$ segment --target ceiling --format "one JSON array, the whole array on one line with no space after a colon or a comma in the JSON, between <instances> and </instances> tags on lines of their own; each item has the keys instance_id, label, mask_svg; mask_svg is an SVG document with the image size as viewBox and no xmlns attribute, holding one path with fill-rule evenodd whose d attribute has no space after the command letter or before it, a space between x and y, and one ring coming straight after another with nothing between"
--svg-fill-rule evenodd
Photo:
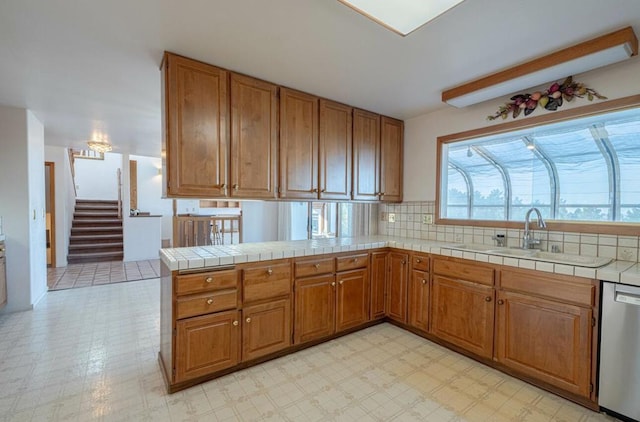
<instances>
[{"instance_id":1,"label":"ceiling","mask_svg":"<svg viewBox=\"0 0 640 422\"><path fill-rule=\"evenodd\" d=\"M45 126L45 144L83 147L95 130L106 133L116 152L160 157L161 133L160 60L165 50L383 114L404 119L447 106L439 101L442 90L512 65L629 25L640 35L640 3L636 0L535 0L467 0L404 38L361 16L336 0L121 0L98 1L76 0L0 0L0 104L31 109Z\"/></svg>"}]
</instances>

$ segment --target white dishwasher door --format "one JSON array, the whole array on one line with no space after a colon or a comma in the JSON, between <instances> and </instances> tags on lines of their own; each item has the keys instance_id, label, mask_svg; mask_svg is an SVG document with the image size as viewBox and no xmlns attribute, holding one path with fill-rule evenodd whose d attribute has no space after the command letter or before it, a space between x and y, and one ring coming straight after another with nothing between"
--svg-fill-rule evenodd
<instances>
[{"instance_id":1,"label":"white dishwasher door","mask_svg":"<svg viewBox=\"0 0 640 422\"><path fill-rule=\"evenodd\" d=\"M628 418L640 420L640 287L631 286L622 284L603 282L602 299L602 317L599 383L599 405L607 410L613 411Z\"/></svg>"}]
</instances>

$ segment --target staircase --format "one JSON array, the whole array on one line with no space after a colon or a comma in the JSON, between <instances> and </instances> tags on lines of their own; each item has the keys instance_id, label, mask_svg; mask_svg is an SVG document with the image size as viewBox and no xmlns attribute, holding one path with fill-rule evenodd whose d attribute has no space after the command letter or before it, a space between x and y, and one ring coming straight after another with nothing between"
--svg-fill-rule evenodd
<instances>
[{"instance_id":1,"label":"staircase","mask_svg":"<svg viewBox=\"0 0 640 422\"><path fill-rule=\"evenodd\" d=\"M68 263L70 264L105 261L118 261L123 259L123 242L122 219L118 218L118 201L96 200L82 200L77 198L69 243Z\"/></svg>"}]
</instances>

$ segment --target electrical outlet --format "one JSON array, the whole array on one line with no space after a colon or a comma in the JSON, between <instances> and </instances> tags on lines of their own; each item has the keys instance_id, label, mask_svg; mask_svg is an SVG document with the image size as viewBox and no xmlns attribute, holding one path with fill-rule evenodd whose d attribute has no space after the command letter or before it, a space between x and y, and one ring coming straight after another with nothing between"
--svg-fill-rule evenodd
<instances>
[{"instance_id":1,"label":"electrical outlet","mask_svg":"<svg viewBox=\"0 0 640 422\"><path fill-rule=\"evenodd\" d=\"M388 213L388 222L393 223L395 223L396 219L395 221L395 213Z\"/></svg>"},{"instance_id":2,"label":"electrical outlet","mask_svg":"<svg viewBox=\"0 0 640 422\"><path fill-rule=\"evenodd\" d=\"M433 224L433 214L423 214L422 219L422 224Z\"/></svg>"},{"instance_id":3,"label":"electrical outlet","mask_svg":"<svg viewBox=\"0 0 640 422\"><path fill-rule=\"evenodd\" d=\"M380 220L384 222L385 221L387 221L387 212L382 212L380 213L381 217Z\"/></svg>"}]
</instances>

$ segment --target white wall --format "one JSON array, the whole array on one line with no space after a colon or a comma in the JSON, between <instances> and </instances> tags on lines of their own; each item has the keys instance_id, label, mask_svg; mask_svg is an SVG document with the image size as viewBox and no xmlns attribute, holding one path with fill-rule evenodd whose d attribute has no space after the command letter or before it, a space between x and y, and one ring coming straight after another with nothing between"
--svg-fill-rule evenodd
<instances>
[{"instance_id":1,"label":"white wall","mask_svg":"<svg viewBox=\"0 0 640 422\"><path fill-rule=\"evenodd\" d=\"M511 95L461 109L448 106L444 109L405 120L404 195L404 201L435 200L436 184L436 167L437 137L469 130L504 123L504 120L487 121L486 117L493 114ZM640 94L640 58L637 56L624 62L575 76L574 80L584 83L609 99L613 99ZM565 102L559 110L565 110L590 104L586 99L577 99L570 103ZM529 117L537 116L552 112L537 108ZM528 117L521 116L516 119L522 121ZM550 83L540 88L547 89ZM506 121L516 120L509 117ZM525 90L531 92L535 90Z\"/></svg>"},{"instance_id":2,"label":"white wall","mask_svg":"<svg viewBox=\"0 0 640 422\"><path fill-rule=\"evenodd\" d=\"M0 312L10 312L31 309L46 289L46 256L44 206L44 158L43 131L42 126L31 112L24 109L0 106L0 180L6 181L0 184L0 213L3 217L3 227L5 236L8 303Z\"/></svg>"},{"instance_id":3,"label":"white wall","mask_svg":"<svg viewBox=\"0 0 640 422\"><path fill-rule=\"evenodd\" d=\"M122 155L114 153L105 153L105 160L79 159L75 159L75 181L77 189L77 198L82 199L107 200L118 200L117 169L122 167Z\"/></svg>"},{"instance_id":4,"label":"white wall","mask_svg":"<svg viewBox=\"0 0 640 422\"><path fill-rule=\"evenodd\" d=\"M67 265L68 246L70 231L72 223L75 204L75 194L71 172L68 151L65 147L51 146L45 146L44 152L45 156L45 161L53 162L55 167L55 219L56 241L56 258L55 267L62 267Z\"/></svg>"},{"instance_id":5,"label":"white wall","mask_svg":"<svg viewBox=\"0 0 640 422\"><path fill-rule=\"evenodd\" d=\"M243 243L273 241L277 240L278 236L277 224L278 222L278 202L254 201L243 201L242 204Z\"/></svg>"}]
</instances>

